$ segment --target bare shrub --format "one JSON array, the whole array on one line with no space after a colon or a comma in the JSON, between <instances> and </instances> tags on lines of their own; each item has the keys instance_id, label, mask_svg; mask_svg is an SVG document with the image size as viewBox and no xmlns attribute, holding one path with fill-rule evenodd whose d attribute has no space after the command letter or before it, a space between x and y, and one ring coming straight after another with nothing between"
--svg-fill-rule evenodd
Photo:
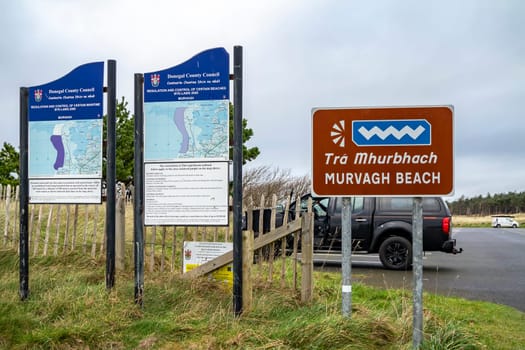
<instances>
[{"instance_id":1,"label":"bare shrub","mask_svg":"<svg viewBox=\"0 0 525 350\"><path fill-rule=\"evenodd\" d=\"M265 205L269 205L273 194L277 195L280 200L290 195L294 198L302 195L308 192L310 188L310 179L308 175L300 176L291 176L291 169L282 169L278 167L273 167L266 165L246 169L243 175L243 202L247 202L251 197L258 206L262 194L266 200Z\"/></svg>"}]
</instances>

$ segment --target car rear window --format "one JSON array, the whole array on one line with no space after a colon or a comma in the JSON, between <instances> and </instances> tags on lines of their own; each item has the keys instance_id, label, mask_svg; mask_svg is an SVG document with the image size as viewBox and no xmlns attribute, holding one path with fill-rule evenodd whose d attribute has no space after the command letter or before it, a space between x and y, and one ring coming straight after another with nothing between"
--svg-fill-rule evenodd
<instances>
[{"instance_id":1,"label":"car rear window","mask_svg":"<svg viewBox=\"0 0 525 350\"><path fill-rule=\"evenodd\" d=\"M378 200L378 210L386 212L411 212L413 205L413 198L409 197L379 197ZM424 197L422 203L424 212L439 212L441 207L439 202L437 198L428 197Z\"/></svg>"}]
</instances>

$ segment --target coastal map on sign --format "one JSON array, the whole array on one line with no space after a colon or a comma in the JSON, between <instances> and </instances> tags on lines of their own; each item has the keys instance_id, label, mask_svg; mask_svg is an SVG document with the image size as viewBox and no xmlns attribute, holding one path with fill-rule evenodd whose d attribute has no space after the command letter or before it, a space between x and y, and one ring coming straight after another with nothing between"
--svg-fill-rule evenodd
<instances>
[{"instance_id":1,"label":"coastal map on sign","mask_svg":"<svg viewBox=\"0 0 525 350\"><path fill-rule=\"evenodd\" d=\"M228 140L229 132L228 122L229 118L229 100L207 100L205 101L148 102L144 106L145 132L144 155L145 161L153 161L206 159L229 160L229 144Z\"/></svg>"},{"instance_id":2,"label":"coastal map on sign","mask_svg":"<svg viewBox=\"0 0 525 350\"><path fill-rule=\"evenodd\" d=\"M29 177L52 177L56 176L75 177L102 177L102 119L84 119L82 120L40 121L29 123Z\"/></svg>"}]
</instances>

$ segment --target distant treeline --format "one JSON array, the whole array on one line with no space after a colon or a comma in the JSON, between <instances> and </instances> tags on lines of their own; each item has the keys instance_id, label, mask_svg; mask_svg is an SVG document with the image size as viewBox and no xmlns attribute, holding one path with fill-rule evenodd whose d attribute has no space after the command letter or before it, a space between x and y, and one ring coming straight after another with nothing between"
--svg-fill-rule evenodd
<instances>
[{"instance_id":1,"label":"distant treeline","mask_svg":"<svg viewBox=\"0 0 525 350\"><path fill-rule=\"evenodd\" d=\"M462 196L457 200L447 203L453 215L478 215L483 216L501 214L514 214L522 212L525 212L525 192L510 192L505 194L498 194L482 196L481 195L471 198L466 198Z\"/></svg>"}]
</instances>

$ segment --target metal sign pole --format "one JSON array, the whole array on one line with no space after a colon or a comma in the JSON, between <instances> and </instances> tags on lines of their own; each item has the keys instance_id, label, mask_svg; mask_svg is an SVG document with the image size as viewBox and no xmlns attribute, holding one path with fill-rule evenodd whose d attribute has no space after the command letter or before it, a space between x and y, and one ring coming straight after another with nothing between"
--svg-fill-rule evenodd
<instances>
[{"instance_id":1,"label":"metal sign pole","mask_svg":"<svg viewBox=\"0 0 525 350\"><path fill-rule=\"evenodd\" d=\"M133 202L134 210L134 252L135 280L134 299L136 304L143 306L144 280L144 217L143 196L144 180L143 176L144 162L143 152L144 132L143 119L144 121L143 98L143 86L144 80L142 74L136 73L134 79L134 109L135 119L134 128L135 132L134 145L134 176L133 180L134 186Z\"/></svg>"},{"instance_id":2,"label":"metal sign pole","mask_svg":"<svg viewBox=\"0 0 525 350\"><path fill-rule=\"evenodd\" d=\"M243 154L242 143L243 139L242 134L242 61L243 53L242 46L234 46L234 92L233 149L233 306L235 316L239 316L242 312L243 297L242 292L243 287L242 284L243 275L242 262L242 170Z\"/></svg>"},{"instance_id":3,"label":"metal sign pole","mask_svg":"<svg viewBox=\"0 0 525 350\"><path fill-rule=\"evenodd\" d=\"M345 317L351 317L352 299L351 270L351 262L352 240L351 226L352 222L351 217L351 198L347 197L343 197L342 200L342 315Z\"/></svg>"},{"instance_id":4,"label":"metal sign pole","mask_svg":"<svg viewBox=\"0 0 525 350\"><path fill-rule=\"evenodd\" d=\"M20 90L20 155L19 159L20 171L20 234L19 248L20 250L20 281L19 292L21 300L26 300L29 295L29 243L28 220L29 187L28 172L28 99L29 89L23 86Z\"/></svg>"},{"instance_id":5,"label":"metal sign pole","mask_svg":"<svg viewBox=\"0 0 525 350\"><path fill-rule=\"evenodd\" d=\"M108 60L108 68L107 77L108 81L107 96L107 145L106 154L107 158L106 169L107 196L106 201L106 288L109 289L113 288L115 281L115 229L116 201L115 197L116 189L116 101L116 60Z\"/></svg>"},{"instance_id":6,"label":"metal sign pole","mask_svg":"<svg viewBox=\"0 0 525 350\"><path fill-rule=\"evenodd\" d=\"M423 222L422 197L414 197L413 202L413 254L413 345L414 349L418 349L422 342L423 334L423 262Z\"/></svg>"}]
</instances>

